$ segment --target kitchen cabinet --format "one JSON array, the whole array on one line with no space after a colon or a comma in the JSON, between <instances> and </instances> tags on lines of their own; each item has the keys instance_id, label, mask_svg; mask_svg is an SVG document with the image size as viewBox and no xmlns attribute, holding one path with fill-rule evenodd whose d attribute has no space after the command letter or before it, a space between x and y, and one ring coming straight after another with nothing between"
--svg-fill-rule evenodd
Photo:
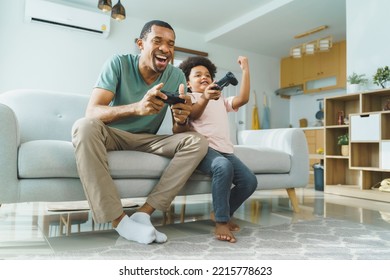
<instances>
[{"instance_id":1,"label":"kitchen cabinet","mask_svg":"<svg viewBox=\"0 0 390 280\"><path fill-rule=\"evenodd\" d=\"M331 50L324 52L318 52L313 55L303 55L302 58L296 58L288 57L281 59L280 66L281 69L280 74L281 87L284 88L299 85L303 85L304 93L309 93L320 92L325 90L329 90L346 87L346 41L333 43Z\"/></svg>"},{"instance_id":2,"label":"kitchen cabinet","mask_svg":"<svg viewBox=\"0 0 390 280\"><path fill-rule=\"evenodd\" d=\"M300 58L286 57L281 60L281 74L280 79L281 83L281 87L284 88L303 84L303 60Z\"/></svg>"},{"instance_id":3,"label":"kitchen cabinet","mask_svg":"<svg viewBox=\"0 0 390 280\"><path fill-rule=\"evenodd\" d=\"M314 184L314 172L313 165L317 163L319 163L324 159L324 155L317 152L320 149L324 150L324 130L321 126L320 128L303 128L307 142L309 154L309 166L310 170L309 175L309 184Z\"/></svg>"},{"instance_id":4,"label":"kitchen cabinet","mask_svg":"<svg viewBox=\"0 0 390 280\"><path fill-rule=\"evenodd\" d=\"M320 52L310 56L304 56L303 64L304 70L304 93L309 93L318 92L346 87L346 41L341 41L343 42L334 43L332 48L327 52Z\"/></svg>"},{"instance_id":5,"label":"kitchen cabinet","mask_svg":"<svg viewBox=\"0 0 390 280\"><path fill-rule=\"evenodd\" d=\"M389 162L390 140L390 111L383 110L384 105L390 98L390 89L384 89L354 94L350 94L328 98L325 98L325 163L324 167L325 175L325 185L324 192L367 199L390 202L390 193L378 191L378 188L372 188L386 178L390 178L390 166ZM349 148L349 156L340 156L340 148L337 144L337 140L338 136L347 133L349 134L350 143ZM347 124L339 123L337 115L342 111L349 120Z\"/></svg>"},{"instance_id":6,"label":"kitchen cabinet","mask_svg":"<svg viewBox=\"0 0 390 280\"><path fill-rule=\"evenodd\" d=\"M332 48L328 51L315 53L314 55L303 55L303 70L304 68L303 74L304 80L315 80L327 77L333 76L337 76L339 72L339 44L335 43Z\"/></svg>"}]
</instances>

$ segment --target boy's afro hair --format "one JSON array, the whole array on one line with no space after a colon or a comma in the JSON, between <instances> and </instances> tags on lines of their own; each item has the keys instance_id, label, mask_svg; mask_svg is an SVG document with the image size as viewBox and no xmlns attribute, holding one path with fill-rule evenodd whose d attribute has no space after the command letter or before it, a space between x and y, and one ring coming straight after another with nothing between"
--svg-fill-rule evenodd
<instances>
[{"instance_id":1,"label":"boy's afro hair","mask_svg":"<svg viewBox=\"0 0 390 280\"><path fill-rule=\"evenodd\" d=\"M192 68L193 68L200 65L206 67L208 70L213 80L214 80L217 69L215 65L207 58L202 56L192 56L194 57L189 57L180 64L179 67L184 73L187 81L189 80L189 76Z\"/></svg>"}]
</instances>

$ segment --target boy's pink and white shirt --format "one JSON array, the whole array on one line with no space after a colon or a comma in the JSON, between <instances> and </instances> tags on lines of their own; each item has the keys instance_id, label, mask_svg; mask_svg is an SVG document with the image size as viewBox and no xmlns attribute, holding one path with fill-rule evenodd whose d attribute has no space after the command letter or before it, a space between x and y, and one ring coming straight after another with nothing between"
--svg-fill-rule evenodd
<instances>
[{"instance_id":1,"label":"boy's pink and white shirt","mask_svg":"<svg viewBox=\"0 0 390 280\"><path fill-rule=\"evenodd\" d=\"M237 110L233 109L232 104L234 97L225 98L222 96L217 100L209 100L208 104L205 109L201 117L196 120L190 121L190 125L199 133L205 136L209 142L209 146L214 149L220 152L225 153L233 153L234 151L233 145L230 139L229 123L227 113L230 112L237 112ZM192 99L193 103L197 102L201 97L203 93L194 92L189 94Z\"/></svg>"}]
</instances>

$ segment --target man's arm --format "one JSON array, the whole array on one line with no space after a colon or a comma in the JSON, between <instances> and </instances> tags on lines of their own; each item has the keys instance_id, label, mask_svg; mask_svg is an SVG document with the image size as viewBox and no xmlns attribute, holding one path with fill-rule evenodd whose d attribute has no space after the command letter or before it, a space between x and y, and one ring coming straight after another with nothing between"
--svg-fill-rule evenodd
<instances>
[{"instance_id":1,"label":"man's arm","mask_svg":"<svg viewBox=\"0 0 390 280\"><path fill-rule=\"evenodd\" d=\"M143 99L138 102L130 104L118 106L108 106L114 97L114 92L99 88L94 88L91 95L86 111L86 117L97 118L107 124L121 119L133 116L142 116L156 114L164 107L164 102L156 97L166 98L164 94L160 92L160 90L164 84L159 84L148 91L143 98Z\"/></svg>"}]
</instances>

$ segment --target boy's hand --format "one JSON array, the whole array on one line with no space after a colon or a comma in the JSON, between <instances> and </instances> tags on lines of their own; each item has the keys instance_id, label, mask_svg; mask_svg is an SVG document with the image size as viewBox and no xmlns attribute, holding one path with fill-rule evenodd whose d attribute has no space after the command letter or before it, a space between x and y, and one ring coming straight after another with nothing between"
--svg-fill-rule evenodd
<instances>
[{"instance_id":1,"label":"boy's hand","mask_svg":"<svg viewBox=\"0 0 390 280\"><path fill-rule=\"evenodd\" d=\"M203 96L208 100L218 100L220 98L221 94L221 90L219 88L218 90L218 85L213 82L213 83L206 87L205 92L204 90Z\"/></svg>"},{"instance_id":2,"label":"boy's hand","mask_svg":"<svg viewBox=\"0 0 390 280\"><path fill-rule=\"evenodd\" d=\"M250 67L248 65L248 61L247 57L241 56L239 56L237 61L240 66L242 70L246 70Z\"/></svg>"}]
</instances>

